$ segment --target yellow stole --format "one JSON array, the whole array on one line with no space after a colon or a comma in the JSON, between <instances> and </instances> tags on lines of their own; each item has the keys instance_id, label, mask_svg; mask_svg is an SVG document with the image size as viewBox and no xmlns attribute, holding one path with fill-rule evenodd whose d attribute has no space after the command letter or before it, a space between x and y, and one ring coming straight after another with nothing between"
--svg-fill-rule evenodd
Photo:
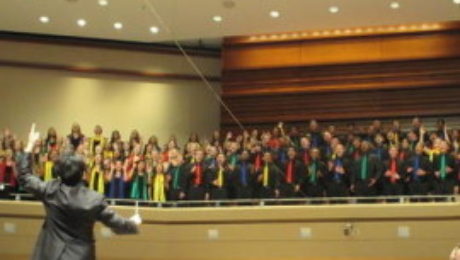
<instances>
[{"instance_id":1,"label":"yellow stole","mask_svg":"<svg viewBox=\"0 0 460 260\"><path fill-rule=\"evenodd\" d=\"M218 172L217 181L217 186L221 188L223 185L223 170L221 167Z\"/></svg>"},{"instance_id":2,"label":"yellow stole","mask_svg":"<svg viewBox=\"0 0 460 260\"><path fill-rule=\"evenodd\" d=\"M99 173L97 179L98 177L98 184L95 190L96 191L99 193L104 194L105 190L104 179L104 174L100 167L99 166L95 166L91 169L90 178L90 189L94 189L94 184L96 180L96 174Z\"/></svg>"},{"instance_id":3,"label":"yellow stole","mask_svg":"<svg viewBox=\"0 0 460 260\"><path fill-rule=\"evenodd\" d=\"M114 155L114 152L113 151L105 150L104 149L103 156L105 158L112 159Z\"/></svg>"},{"instance_id":4,"label":"yellow stole","mask_svg":"<svg viewBox=\"0 0 460 260\"><path fill-rule=\"evenodd\" d=\"M269 171L268 164L265 164L263 171L263 185L264 187L268 186L269 175Z\"/></svg>"},{"instance_id":5,"label":"yellow stole","mask_svg":"<svg viewBox=\"0 0 460 260\"><path fill-rule=\"evenodd\" d=\"M43 180L46 181L51 181L51 180L55 178L53 178L53 174L54 162L52 161L45 161L44 164L44 169Z\"/></svg>"},{"instance_id":6,"label":"yellow stole","mask_svg":"<svg viewBox=\"0 0 460 260\"><path fill-rule=\"evenodd\" d=\"M429 157L429 161L432 162L434 161L434 157L435 155L439 155L440 153L440 151L436 149L430 149L428 152Z\"/></svg>"},{"instance_id":7,"label":"yellow stole","mask_svg":"<svg viewBox=\"0 0 460 260\"><path fill-rule=\"evenodd\" d=\"M164 174L160 174L156 173L154 179L154 187L152 197L154 201L157 201L162 202L166 201L165 194L165 176Z\"/></svg>"}]
</instances>

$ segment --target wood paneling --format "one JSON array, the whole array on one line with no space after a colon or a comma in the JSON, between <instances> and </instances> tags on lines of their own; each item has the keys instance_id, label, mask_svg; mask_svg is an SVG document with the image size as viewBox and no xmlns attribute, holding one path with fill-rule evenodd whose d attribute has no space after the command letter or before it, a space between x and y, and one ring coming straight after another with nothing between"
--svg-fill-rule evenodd
<instances>
[{"instance_id":1,"label":"wood paneling","mask_svg":"<svg viewBox=\"0 0 460 260\"><path fill-rule=\"evenodd\" d=\"M315 206L311 205L266 207L186 208L140 208L140 213L144 221L139 235L129 236L103 236L102 226L98 224L95 228L97 255L98 259L202 259L234 259L238 260L253 259L320 259L324 260L357 259L385 260L394 259L445 259L458 241L458 230L460 226L460 208L458 202L444 203L384 204L328 205ZM42 226L43 208L40 203L26 202L0 201L0 224L15 225L16 231L11 234L0 228L0 258L5 259L27 259L31 254L38 232ZM132 207L115 207L117 212L129 217L134 212ZM344 236L343 227L352 222L355 230L351 236ZM410 238L398 237L399 226L408 227ZM216 239L208 239L208 230L217 230L220 236ZM306 238L301 236L301 229L309 229L311 236Z\"/></svg>"},{"instance_id":2,"label":"wood paneling","mask_svg":"<svg viewBox=\"0 0 460 260\"><path fill-rule=\"evenodd\" d=\"M222 79L223 99L240 121L247 126L281 121L290 122L300 122L314 118L329 121L340 120L420 116L443 116L460 114L460 45L460 30L457 26L447 30L412 33L368 36L364 37L333 37L327 38L254 43L243 42L230 38L224 41L223 62L224 66ZM222 110L222 126L230 130L235 124L226 112Z\"/></svg>"}]
</instances>

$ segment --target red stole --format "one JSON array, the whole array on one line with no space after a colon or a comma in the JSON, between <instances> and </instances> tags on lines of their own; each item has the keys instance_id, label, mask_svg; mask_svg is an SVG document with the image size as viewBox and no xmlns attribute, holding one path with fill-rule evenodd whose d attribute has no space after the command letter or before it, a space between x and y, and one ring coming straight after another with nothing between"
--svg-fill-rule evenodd
<instances>
[{"instance_id":1,"label":"red stole","mask_svg":"<svg viewBox=\"0 0 460 260\"><path fill-rule=\"evenodd\" d=\"M290 160L287 165L286 170L286 182L288 183L292 183L293 181L293 175L294 161L292 160Z\"/></svg>"},{"instance_id":2,"label":"red stole","mask_svg":"<svg viewBox=\"0 0 460 260\"><path fill-rule=\"evenodd\" d=\"M391 173L390 180L393 184L394 183L398 180L396 179L397 169L397 164L396 159L392 159L390 163L390 171Z\"/></svg>"},{"instance_id":3,"label":"red stole","mask_svg":"<svg viewBox=\"0 0 460 260\"><path fill-rule=\"evenodd\" d=\"M195 166L195 176L194 183L196 186L201 185L202 181L203 174L202 172L202 168L201 164L197 163Z\"/></svg>"},{"instance_id":4,"label":"red stole","mask_svg":"<svg viewBox=\"0 0 460 260\"><path fill-rule=\"evenodd\" d=\"M256 171L260 169L262 162L261 158L261 154L259 153L257 153L256 156L255 160L254 165Z\"/></svg>"}]
</instances>

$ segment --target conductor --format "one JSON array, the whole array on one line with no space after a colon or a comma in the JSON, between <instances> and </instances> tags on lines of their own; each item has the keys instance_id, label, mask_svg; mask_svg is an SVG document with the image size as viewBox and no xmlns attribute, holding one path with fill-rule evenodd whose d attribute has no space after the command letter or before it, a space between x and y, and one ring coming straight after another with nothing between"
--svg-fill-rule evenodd
<instances>
[{"instance_id":1,"label":"conductor","mask_svg":"<svg viewBox=\"0 0 460 260\"><path fill-rule=\"evenodd\" d=\"M45 183L32 173L30 153L39 137L39 133L35 131L35 124L33 124L29 136L28 143L25 150L26 154L19 162L19 181L26 190L42 201L46 211L46 217L36 244L32 259L54 260L61 259L70 260L85 259L95 259L95 245L93 233L93 228L96 221L100 221L111 229L115 234L133 234L138 233L138 226L141 221L138 214L127 220L117 214L109 208L103 196L85 187L82 181L85 164L81 157L71 154L67 154L60 157L55 164L55 171L59 178Z\"/></svg>"}]
</instances>

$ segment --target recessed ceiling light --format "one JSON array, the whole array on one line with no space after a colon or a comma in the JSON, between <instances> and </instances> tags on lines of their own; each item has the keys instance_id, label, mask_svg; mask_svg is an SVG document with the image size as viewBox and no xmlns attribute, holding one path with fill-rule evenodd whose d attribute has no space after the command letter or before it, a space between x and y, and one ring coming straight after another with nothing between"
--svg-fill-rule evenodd
<instances>
[{"instance_id":1,"label":"recessed ceiling light","mask_svg":"<svg viewBox=\"0 0 460 260\"><path fill-rule=\"evenodd\" d=\"M281 16L280 15L279 11L274 10L270 12L270 16L273 18L277 18Z\"/></svg>"},{"instance_id":2,"label":"recessed ceiling light","mask_svg":"<svg viewBox=\"0 0 460 260\"><path fill-rule=\"evenodd\" d=\"M218 22L216 23L222 22L223 18L220 16L217 15L212 18L214 22Z\"/></svg>"},{"instance_id":3,"label":"recessed ceiling light","mask_svg":"<svg viewBox=\"0 0 460 260\"><path fill-rule=\"evenodd\" d=\"M460 4L460 0L453 0L453 3L456 4Z\"/></svg>"},{"instance_id":4,"label":"recessed ceiling light","mask_svg":"<svg viewBox=\"0 0 460 260\"><path fill-rule=\"evenodd\" d=\"M107 6L108 4L108 0L98 0L98 4L101 6Z\"/></svg>"},{"instance_id":5,"label":"recessed ceiling light","mask_svg":"<svg viewBox=\"0 0 460 260\"><path fill-rule=\"evenodd\" d=\"M86 20L82 19L78 19L77 21L77 25L81 27L87 26L85 25L87 24Z\"/></svg>"},{"instance_id":6,"label":"recessed ceiling light","mask_svg":"<svg viewBox=\"0 0 460 260\"><path fill-rule=\"evenodd\" d=\"M391 8L394 9L398 9L400 6L401 5L397 2L391 2L390 5Z\"/></svg>"},{"instance_id":7,"label":"recessed ceiling light","mask_svg":"<svg viewBox=\"0 0 460 260\"><path fill-rule=\"evenodd\" d=\"M159 32L159 28L155 26L151 26L153 27L150 27L150 32L153 34L157 34Z\"/></svg>"},{"instance_id":8,"label":"recessed ceiling light","mask_svg":"<svg viewBox=\"0 0 460 260\"><path fill-rule=\"evenodd\" d=\"M41 16L40 18L39 16L39 21L43 23L48 23L50 19L49 18L48 16Z\"/></svg>"},{"instance_id":9,"label":"recessed ceiling light","mask_svg":"<svg viewBox=\"0 0 460 260\"><path fill-rule=\"evenodd\" d=\"M339 8L336 6L333 6L329 7L329 12L332 13L338 13L339 12Z\"/></svg>"},{"instance_id":10,"label":"recessed ceiling light","mask_svg":"<svg viewBox=\"0 0 460 260\"><path fill-rule=\"evenodd\" d=\"M123 24L121 22L118 22L114 23L114 28L118 30L122 29L123 28Z\"/></svg>"}]
</instances>

